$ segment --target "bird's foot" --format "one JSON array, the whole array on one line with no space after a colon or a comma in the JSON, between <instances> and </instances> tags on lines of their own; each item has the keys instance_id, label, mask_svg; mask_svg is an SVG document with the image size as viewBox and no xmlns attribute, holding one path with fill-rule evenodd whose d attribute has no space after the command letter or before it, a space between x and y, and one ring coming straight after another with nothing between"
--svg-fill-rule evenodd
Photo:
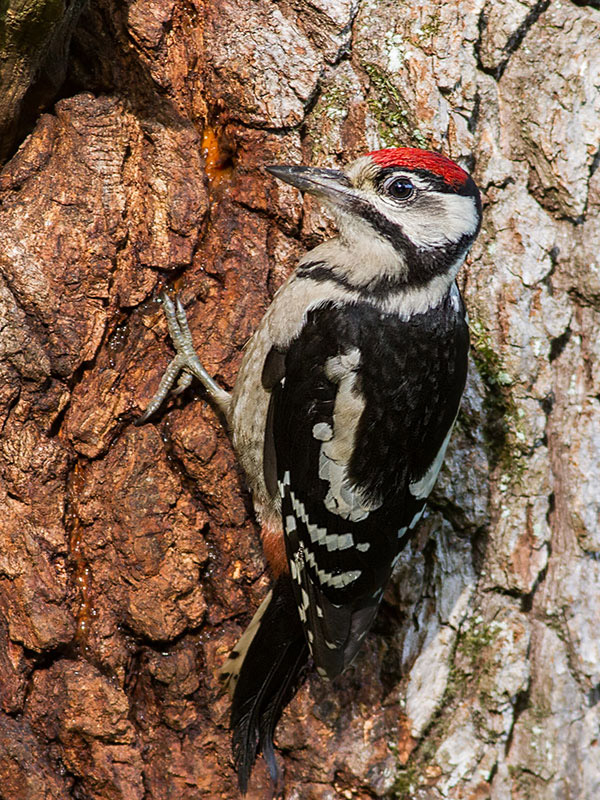
<instances>
[{"instance_id":1,"label":"bird's foot","mask_svg":"<svg viewBox=\"0 0 600 800\"><path fill-rule=\"evenodd\" d=\"M179 297L175 297L175 302L163 291L161 298L171 340L177 353L163 374L157 391L148 405L144 413L134 424L140 425L147 421L160 407L170 392L177 395L189 387L194 376L199 380L207 392L211 400L226 417L230 399L229 393L222 389L208 373L201 363L194 347L185 311Z\"/></svg>"}]
</instances>

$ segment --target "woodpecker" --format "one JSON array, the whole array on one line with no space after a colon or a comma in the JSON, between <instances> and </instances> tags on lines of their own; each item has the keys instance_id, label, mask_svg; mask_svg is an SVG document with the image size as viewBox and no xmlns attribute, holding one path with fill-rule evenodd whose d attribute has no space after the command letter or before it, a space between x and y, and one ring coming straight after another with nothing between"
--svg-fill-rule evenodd
<instances>
[{"instance_id":1,"label":"woodpecker","mask_svg":"<svg viewBox=\"0 0 600 800\"><path fill-rule=\"evenodd\" d=\"M455 278L481 225L481 196L472 178L458 165L439 153L413 148L391 148L365 154L342 171L301 166L267 166L269 174L315 197L332 211L340 234L309 251L277 293L246 349L232 393L225 392L206 372L195 353L182 304L164 297L165 311L176 354L140 423L157 410L178 377L178 392L195 376L226 420L234 449L247 476L262 534L263 546L273 579L271 589L221 671L232 694L233 751L241 792L245 793L256 756L262 751L275 784L280 779L273 747L273 732L285 705L291 700L311 663L323 679L334 679L353 661L375 617L391 572L422 514L444 457L466 381L469 340L465 309Z\"/></svg>"}]
</instances>

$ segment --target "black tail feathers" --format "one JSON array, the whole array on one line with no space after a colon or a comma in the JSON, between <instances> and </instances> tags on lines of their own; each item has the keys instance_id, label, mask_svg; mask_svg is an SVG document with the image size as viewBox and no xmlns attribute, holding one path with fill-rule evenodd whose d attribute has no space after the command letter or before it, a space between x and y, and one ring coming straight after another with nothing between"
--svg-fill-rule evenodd
<instances>
[{"instance_id":1,"label":"black tail feathers","mask_svg":"<svg viewBox=\"0 0 600 800\"><path fill-rule=\"evenodd\" d=\"M285 574L278 578L270 594L257 613L223 669L224 675L230 669L230 680L235 681L231 714L232 746L240 791L245 794L252 769L258 754L262 751L274 785L279 788L280 777L273 746L274 731L284 708L291 700L306 676L309 652L294 598L289 575Z\"/></svg>"}]
</instances>

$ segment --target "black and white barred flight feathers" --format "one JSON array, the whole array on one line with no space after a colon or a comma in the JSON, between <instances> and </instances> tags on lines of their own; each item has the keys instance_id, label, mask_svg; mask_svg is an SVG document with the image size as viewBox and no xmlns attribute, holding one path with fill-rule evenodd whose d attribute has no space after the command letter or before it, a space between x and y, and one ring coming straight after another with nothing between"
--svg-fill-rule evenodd
<instances>
[{"instance_id":1,"label":"black and white barred flight feathers","mask_svg":"<svg viewBox=\"0 0 600 800\"><path fill-rule=\"evenodd\" d=\"M232 693L233 746L240 787L245 792L254 759L263 751L275 783L278 776L272 741L275 724L301 681L310 656L320 676L334 679L352 662L373 621L393 567L419 519L439 472L466 380L468 336L464 305L454 278L481 226L481 199L473 180L456 164L438 153L401 147L369 153L342 171L295 166L268 167L269 173L320 199L335 215L340 235L309 252L279 291L247 347L232 395L228 395L205 373L193 350L182 307L166 302L167 317L178 354L146 416L157 408L180 369L197 376L227 419L235 451L246 473L263 533L263 546L276 582L222 670Z\"/></svg>"}]
</instances>

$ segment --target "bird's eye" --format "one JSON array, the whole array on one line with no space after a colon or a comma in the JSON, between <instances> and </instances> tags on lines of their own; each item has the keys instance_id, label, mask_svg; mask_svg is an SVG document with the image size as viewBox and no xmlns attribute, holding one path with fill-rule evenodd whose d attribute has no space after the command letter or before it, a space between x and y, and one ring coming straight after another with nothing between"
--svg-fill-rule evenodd
<instances>
[{"instance_id":1,"label":"bird's eye","mask_svg":"<svg viewBox=\"0 0 600 800\"><path fill-rule=\"evenodd\" d=\"M390 196L395 199L406 200L412 197L415 191L415 188L413 184L408 178L401 177L399 178L394 178L387 182L384 187Z\"/></svg>"}]
</instances>

